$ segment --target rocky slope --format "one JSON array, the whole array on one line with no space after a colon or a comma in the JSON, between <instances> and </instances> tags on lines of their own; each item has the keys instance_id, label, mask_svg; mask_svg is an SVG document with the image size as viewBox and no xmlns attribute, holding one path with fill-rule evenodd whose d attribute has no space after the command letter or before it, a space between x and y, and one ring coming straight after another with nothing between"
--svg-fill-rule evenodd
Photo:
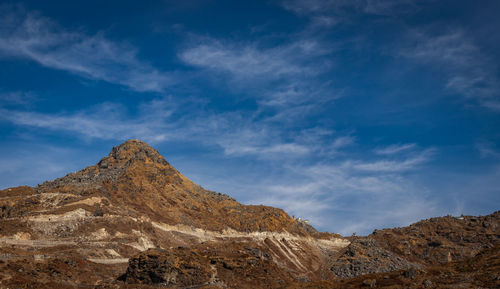
<instances>
[{"instance_id":1,"label":"rocky slope","mask_svg":"<svg viewBox=\"0 0 500 289\"><path fill-rule=\"evenodd\" d=\"M368 237L344 238L336 234L320 233L306 223L292 218L282 210L270 207L243 205L226 195L206 190L189 180L167 162L155 149L138 140L130 140L112 149L109 155L95 165L35 187L18 187L0 191L0 288L222 288L358 288L355 286L393 286L422 285L427 278L435 288L444 278L432 273L442 271L460 275L462 271L486 284L499 284L497 279L488 281L470 269L479 266L498 275L498 254L490 256L492 248L498 248L500 212L485 217L435 218L417 223L408 227L376 231Z\"/></svg>"},{"instance_id":2,"label":"rocky slope","mask_svg":"<svg viewBox=\"0 0 500 289\"><path fill-rule=\"evenodd\" d=\"M491 247L498 243L500 228L500 210L490 215L481 217L468 216L454 217L450 216L434 218L418 222L407 227L381 230L375 230L370 237L378 241L381 246L389 250L394 252L398 255L412 261L428 265L440 264L452 261L462 260L476 255L483 249Z\"/></svg>"},{"instance_id":3,"label":"rocky slope","mask_svg":"<svg viewBox=\"0 0 500 289\"><path fill-rule=\"evenodd\" d=\"M222 231L226 229L233 229L237 231L285 231L302 235L315 231L312 227L306 226L294 220L281 210L275 208L263 206L245 206L226 195L206 190L190 181L169 164L157 151L145 143L138 140L130 140L119 146L113 148L110 154L97 164L80 171L41 185L35 189L35 193L52 194L70 193L79 196L93 197L97 200L107 201L100 209L103 213L112 214L128 215L134 217L148 216L152 221L159 221L169 224L181 224L214 231Z\"/></svg>"}]
</instances>

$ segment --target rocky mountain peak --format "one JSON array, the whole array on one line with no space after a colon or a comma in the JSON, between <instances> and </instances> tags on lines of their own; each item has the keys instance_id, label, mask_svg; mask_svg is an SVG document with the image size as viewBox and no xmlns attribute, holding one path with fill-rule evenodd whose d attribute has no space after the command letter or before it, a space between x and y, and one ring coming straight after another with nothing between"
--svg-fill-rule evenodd
<instances>
[{"instance_id":1,"label":"rocky mountain peak","mask_svg":"<svg viewBox=\"0 0 500 289\"><path fill-rule=\"evenodd\" d=\"M163 179L164 182L170 182L174 176L180 175L178 171L168 163L162 155L155 149L143 141L135 139L131 139L119 145L114 147L108 155L100 160L96 165L90 166L84 169L55 180L46 182L39 186L39 190L54 189L69 187L87 190L87 189L100 188L105 181L120 182L120 177L124 175L126 171L131 170L134 172L133 177L135 179L147 178L150 182L154 179Z\"/></svg>"},{"instance_id":2,"label":"rocky mountain peak","mask_svg":"<svg viewBox=\"0 0 500 289\"><path fill-rule=\"evenodd\" d=\"M146 143L140 140L136 139L131 139L113 148L109 155L101 160L98 164L99 168L104 169L113 166L119 166L128 165L135 162L154 163L165 165L169 165L168 163L158 151Z\"/></svg>"},{"instance_id":3,"label":"rocky mountain peak","mask_svg":"<svg viewBox=\"0 0 500 289\"><path fill-rule=\"evenodd\" d=\"M96 164L54 180L46 182L36 187L35 191L39 193L64 194L73 194L81 197L91 195L97 198L104 198L113 206L101 208L104 213L119 215L123 214L137 216L146 216L152 220L168 224L181 224L204 229L221 232L227 228L241 232L251 232L260 231L287 232L300 235L317 234L316 230L311 226L295 220L282 210L265 206L242 205L227 195L207 190L191 181L183 175L163 158L158 151L140 140L131 139L113 148L110 153Z\"/></svg>"}]
</instances>

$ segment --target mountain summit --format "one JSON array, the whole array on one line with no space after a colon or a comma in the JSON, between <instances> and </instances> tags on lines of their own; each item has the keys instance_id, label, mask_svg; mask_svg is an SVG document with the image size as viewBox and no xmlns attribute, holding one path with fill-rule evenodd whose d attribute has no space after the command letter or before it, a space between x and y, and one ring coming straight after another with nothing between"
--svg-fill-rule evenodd
<instances>
[{"instance_id":1,"label":"mountain summit","mask_svg":"<svg viewBox=\"0 0 500 289\"><path fill-rule=\"evenodd\" d=\"M303 222L293 219L283 211L272 207L243 205L227 195L207 190L189 180L176 169L168 163L158 151L142 141L133 139L113 148L110 153L96 164L79 171L53 181L46 182L35 189L40 192L70 192L82 195L94 195L101 198L105 197L114 205L101 208L105 213L112 213L127 214L133 216L147 216L153 220L170 224L181 224L209 230L221 231L227 229L245 232L260 231L274 231L281 232L285 231L302 235L316 233L315 229Z\"/></svg>"},{"instance_id":2,"label":"mountain summit","mask_svg":"<svg viewBox=\"0 0 500 289\"><path fill-rule=\"evenodd\" d=\"M131 167L150 168L157 167L162 169L154 172L156 178L163 178L174 175L178 176L180 173L174 168L160 155L158 151L153 148L146 143L139 140L134 139L127 141L120 145L113 148L108 156L104 157L95 165L86 168L78 172L69 174L62 178L47 182L41 185L42 189L55 188L59 188L67 186L74 187L76 186L87 189L91 188L101 188L104 182L120 182L119 177ZM144 170L144 174L147 174L147 170Z\"/></svg>"},{"instance_id":3,"label":"mountain summit","mask_svg":"<svg viewBox=\"0 0 500 289\"><path fill-rule=\"evenodd\" d=\"M139 161L145 162L150 161L166 165L168 164L164 158L160 155L158 151L146 143L137 139L132 139L123 143L118 146L114 147L108 156L100 161L99 163L102 167L102 162L108 160L119 163Z\"/></svg>"}]
</instances>

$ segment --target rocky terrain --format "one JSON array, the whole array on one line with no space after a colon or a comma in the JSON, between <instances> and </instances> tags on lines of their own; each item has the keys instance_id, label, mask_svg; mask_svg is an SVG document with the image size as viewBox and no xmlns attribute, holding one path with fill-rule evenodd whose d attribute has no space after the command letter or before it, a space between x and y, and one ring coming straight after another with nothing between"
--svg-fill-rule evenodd
<instances>
[{"instance_id":1,"label":"rocky terrain","mask_svg":"<svg viewBox=\"0 0 500 289\"><path fill-rule=\"evenodd\" d=\"M16 187L0 191L0 288L305 288L356 288L360 287L395 288L496 288L500 286L499 268L500 212L481 217L444 217L425 220L403 228L377 230L369 236L345 238L336 234L318 232L306 222L291 217L283 211L272 207L243 205L226 195L206 190L192 182L173 167L153 148L138 140L130 140L112 149L110 154L95 165L35 187Z\"/></svg>"}]
</instances>

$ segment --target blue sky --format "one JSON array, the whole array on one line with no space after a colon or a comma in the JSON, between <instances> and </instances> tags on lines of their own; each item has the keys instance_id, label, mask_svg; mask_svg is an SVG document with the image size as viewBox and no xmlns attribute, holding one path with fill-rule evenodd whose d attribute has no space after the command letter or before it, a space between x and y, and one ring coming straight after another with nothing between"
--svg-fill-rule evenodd
<instances>
[{"instance_id":1,"label":"blue sky","mask_svg":"<svg viewBox=\"0 0 500 289\"><path fill-rule=\"evenodd\" d=\"M500 28L499 1L413 0L172 1L2 1L0 9L0 188L38 184L95 163L114 146L130 138L139 138L151 144L185 175L208 189L226 193L245 203L277 206L298 217L309 219L318 229L347 234L366 234L377 228L407 225L420 219L447 214L487 214L499 209L500 199Z\"/></svg>"}]
</instances>

